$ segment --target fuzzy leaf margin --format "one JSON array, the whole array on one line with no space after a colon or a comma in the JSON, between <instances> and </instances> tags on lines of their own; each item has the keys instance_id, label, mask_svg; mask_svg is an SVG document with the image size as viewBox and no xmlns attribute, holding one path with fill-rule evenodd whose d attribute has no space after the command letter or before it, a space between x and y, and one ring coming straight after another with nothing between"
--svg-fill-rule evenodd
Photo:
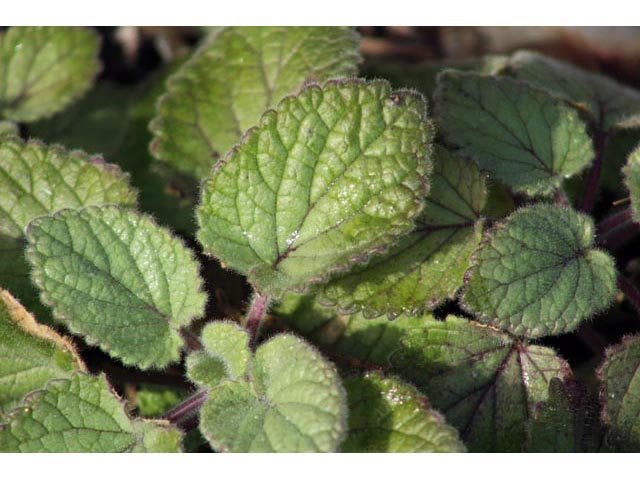
<instances>
[{"instance_id":1,"label":"fuzzy leaf margin","mask_svg":"<svg viewBox=\"0 0 640 480\"><path fill-rule=\"evenodd\" d=\"M402 314L417 315L435 307L447 299L454 298L457 291L463 286L465 273L471 265L471 256L478 246L482 237L483 221L481 213L486 204L487 194L486 180L475 164L464 160L437 144L434 149L434 167L430 179L430 192L425 201L425 208L416 220L417 228L401 239L383 255L371 258L368 263L355 266L346 272L337 274L319 288L318 301L327 306L337 306L340 313L362 312L364 316L372 318L385 314L391 318Z\"/></svg>"},{"instance_id":2,"label":"fuzzy leaf margin","mask_svg":"<svg viewBox=\"0 0 640 480\"><path fill-rule=\"evenodd\" d=\"M180 171L198 178L206 177L214 163L236 144L246 130L257 124L264 111L275 106L286 95L294 94L308 82L322 82L331 78L355 76L360 58L357 49L359 37L353 28L343 27L227 27L215 31L192 57L167 81L167 93L159 99L156 116L149 127L154 136L150 149L156 158L169 164Z\"/></svg>"},{"instance_id":3,"label":"fuzzy leaf margin","mask_svg":"<svg viewBox=\"0 0 640 480\"><path fill-rule=\"evenodd\" d=\"M344 390L334 366L326 360L309 344L293 335L283 334L272 338L257 349L249 373L249 378L224 382L219 386L209 391L208 399L200 410L200 429L215 450L226 452L329 452L337 450L346 433L347 404Z\"/></svg>"},{"instance_id":4,"label":"fuzzy leaf margin","mask_svg":"<svg viewBox=\"0 0 640 480\"><path fill-rule=\"evenodd\" d=\"M91 29L71 27L11 27L0 36L0 107L0 116L13 121L29 122L49 116L63 109L70 103L89 89L100 68L98 57L99 51L99 37Z\"/></svg>"},{"instance_id":5,"label":"fuzzy leaf margin","mask_svg":"<svg viewBox=\"0 0 640 480\"><path fill-rule=\"evenodd\" d=\"M445 71L438 76L438 88L435 94L435 112L444 137L447 141L461 148L463 153L476 161L482 170L519 192L532 196L550 194L561 185L564 179L577 174L590 164L594 157L593 145L578 111L567 103L542 90L511 78L452 71Z\"/></svg>"},{"instance_id":6,"label":"fuzzy leaf margin","mask_svg":"<svg viewBox=\"0 0 640 480\"><path fill-rule=\"evenodd\" d=\"M330 273L366 260L370 254L386 249L391 241L413 228L415 218L423 208L430 168L429 147L433 133L431 124L426 120L426 106L421 95L407 91L392 92L388 82L355 80L329 81L322 86L314 85L304 88L299 95L285 98L276 109L265 113L259 126L247 132L242 143L233 149L203 184L201 202L197 210L199 229L197 237L207 254L214 255L225 265L249 277L249 281L260 291L278 297L286 290L317 282Z\"/></svg>"},{"instance_id":7,"label":"fuzzy leaf margin","mask_svg":"<svg viewBox=\"0 0 640 480\"><path fill-rule=\"evenodd\" d=\"M76 373L71 378L51 381L41 390L35 391L26 398L23 406L12 411L0 425L0 452L71 453L176 452L180 451L182 435L165 421L134 421L128 417L120 400L111 389L104 376L94 377L81 373Z\"/></svg>"},{"instance_id":8,"label":"fuzzy leaf margin","mask_svg":"<svg viewBox=\"0 0 640 480\"><path fill-rule=\"evenodd\" d=\"M62 210L53 215L40 217L32 222L27 229L28 246L26 256L33 268L31 278L40 291L43 303L52 306L54 316L72 331L83 336L88 343L98 345L127 364L134 364L144 368L154 366L161 367L178 360L183 341L178 330L203 314L206 297L202 290L199 267L190 250L167 230L156 225L150 217L114 206L103 206L72 210Z\"/></svg>"},{"instance_id":9,"label":"fuzzy leaf margin","mask_svg":"<svg viewBox=\"0 0 640 480\"><path fill-rule=\"evenodd\" d=\"M514 334L534 338L565 333L576 329L581 322L606 309L613 301L616 291L616 268L613 260L609 254L594 247L594 224L589 217L567 208L544 204L539 204L520 209L491 231L474 256L474 265L468 272L462 303L466 310L477 315L478 321L504 329Z\"/></svg>"}]
</instances>

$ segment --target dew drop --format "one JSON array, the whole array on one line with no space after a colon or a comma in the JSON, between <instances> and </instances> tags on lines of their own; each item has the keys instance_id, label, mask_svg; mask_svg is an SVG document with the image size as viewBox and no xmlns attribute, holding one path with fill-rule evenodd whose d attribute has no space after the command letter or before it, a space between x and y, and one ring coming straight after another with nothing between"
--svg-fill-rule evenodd
<instances>
[{"instance_id":1,"label":"dew drop","mask_svg":"<svg viewBox=\"0 0 640 480\"><path fill-rule=\"evenodd\" d=\"M285 243L286 243L287 248L291 246L297 240L299 236L299 230L295 230L287 239Z\"/></svg>"}]
</instances>

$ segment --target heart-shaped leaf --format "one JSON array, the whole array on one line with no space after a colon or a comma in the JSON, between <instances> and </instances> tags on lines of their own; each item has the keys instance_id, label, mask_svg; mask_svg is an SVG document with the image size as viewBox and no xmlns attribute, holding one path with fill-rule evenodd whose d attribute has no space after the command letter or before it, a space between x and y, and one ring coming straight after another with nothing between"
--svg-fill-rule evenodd
<instances>
[{"instance_id":1,"label":"heart-shaped leaf","mask_svg":"<svg viewBox=\"0 0 640 480\"><path fill-rule=\"evenodd\" d=\"M249 371L249 378L225 382L209 392L208 399L201 409L200 429L215 450L229 452L329 452L337 450L346 432L347 405L344 392L335 368L310 346L300 339L291 335L278 335L258 348Z\"/></svg>"},{"instance_id":2,"label":"heart-shaped leaf","mask_svg":"<svg viewBox=\"0 0 640 480\"><path fill-rule=\"evenodd\" d=\"M345 380L345 387L347 392L349 405L349 433L341 449L342 452L389 453L402 453L423 452L438 453L467 451L459 439L457 431L448 425L439 413L431 409L428 400L412 386L394 377L388 377L372 372L362 376Z\"/></svg>"},{"instance_id":3,"label":"heart-shaped leaf","mask_svg":"<svg viewBox=\"0 0 640 480\"><path fill-rule=\"evenodd\" d=\"M241 272L262 292L277 296L287 289L318 281L329 273L366 260L369 254L386 249L391 241L414 228L413 220L422 209L430 163L427 157L433 128L425 119L425 105L422 96L406 91L392 93L386 81L330 81L322 87L314 85L306 88L297 96L284 98L275 111L266 112L258 127L247 132L241 145L231 151L204 183L201 203L197 211L199 225L198 238L208 253L217 256L224 264Z\"/></svg>"},{"instance_id":4,"label":"heart-shaped leaf","mask_svg":"<svg viewBox=\"0 0 640 480\"><path fill-rule=\"evenodd\" d=\"M436 112L442 132L447 141L460 147L463 153L476 161L482 170L516 190L530 195L549 194L561 185L563 179L576 174L585 168L594 157L592 142L576 109L546 92L510 78L505 78L445 70L438 78L439 85L435 95Z\"/></svg>"},{"instance_id":5,"label":"heart-shaped leaf","mask_svg":"<svg viewBox=\"0 0 640 480\"><path fill-rule=\"evenodd\" d=\"M15 121L31 121L48 116L61 110L89 89L99 69L98 55L99 51L99 43L97 35L89 29L66 27L12 27L0 35L0 106L0 117Z\"/></svg>"},{"instance_id":6,"label":"heart-shaped leaf","mask_svg":"<svg viewBox=\"0 0 640 480\"><path fill-rule=\"evenodd\" d=\"M29 395L23 406L10 413L0 424L0 452L64 453L73 452L83 453L124 452L179 452L182 435L165 421L132 421L125 412L124 406L111 390L104 377L92 377L84 374L76 373L69 379L51 381L45 388Z\"/></svg>"},{"instance_id":7,"label":"heart-shaped leaf","mask_svg":"<svg viewBox=\"0 0 640 480\"><path fill-rule=\"evenodd\" d=\"M548 383L554 378L566 379L571 373L569 366L549 348L530 344L490 327L449 315L445 322L435 320L432 316L412 317L400 316L392 322L385 318L365 319L360 314L347 317L332 317L319 307L314 307L313 317L299 321L297 313L303 310L309 312L310 298L288 295L283 305L276 307L275 313L286 319L288 325L306 331L306 335L332 353L338 365L348 371L360 369L386 369L413 383L426 396L433 407L444 414L448 423L457 428L470 451L523 451L527 445L529 423L539 403L548 399Z\"/></svg>"},{"instance_id":8,"label":"heart-shaped leaf","mask_svg":"<svg viewBox=\"0 0 640 480\"><path fill-rule=\"evenodd\" d=\"M613 300L616 290L616 272L613 259L605 252L594 248L594 227L591 219L572 210L550 205L538 204L518 211L491 232L474 257L474 265L468 275L468 282L463 299L465 308L477 315L481 322L497 326L515 334L532 338L563 333L574 330L582 321L607 308Z\"/></svg>"},{"instance_id":9,"label":"heart-shaped leaf","mask_svg":"<svg viewBox=\"0 0 640 480\"><path fill-rule=\"evenodd\" d=\"M338 306L342 312L362 311L366 317L375 317L384 314L394 317L402 313L418 314L454 296L463 283L464 275L471 264L471 255L478 246L481 238L482 225L480 214L484 206L487 195L485 181L475 165L465 161L436 145L434 157L434 170L430 180L431 190L422 213L416 221L417 228L389 249L386 254L372 258L366 265L357 265L349 271L333 277L330 282L322 287L319 299L322 303Z\"/></svg>"},{"instance_id":10,"label":"heart-shaped leaf","mask_svg":"<svg viewBox=\"0 0 640 480\"><path fill-rule=\"evenodd\" d=\"M205 296L202 292L198 265L190 251L168 231L156 225L149 217L114 206L104 206L73 210L63 210L51 216L39 217L30 224L27 233L28 242L27 257L33 267L32 280L40 289L43 302L51 306L55 317L62 322L73 332L84 336L87 342L98 345L127 364L135 364L143 368L154 366L161 367L178 360L182 342L178 329L204 313Z\"/></svg>"},{"instance_id":11,"label":"heart-shaped leaf","mask_svg":"<svg viewBox=\"0 0 640 480\"><path fill-rule=\"evenodd\" d=\"M257 124L264 110L276 106L284 96L295 93L304 85L312 81L320 82L335 77L350 77L356 75L359 58L357 51L359 38L352 28L334 27L229 27L215 31L200 49L167 83L167 92L157 104L157 115L150 127L154 135L151 151L156 158L170 164L179 171L201 178L207 176L215 162L240 140L243 132Z\"/></svg>"}]
</instances>

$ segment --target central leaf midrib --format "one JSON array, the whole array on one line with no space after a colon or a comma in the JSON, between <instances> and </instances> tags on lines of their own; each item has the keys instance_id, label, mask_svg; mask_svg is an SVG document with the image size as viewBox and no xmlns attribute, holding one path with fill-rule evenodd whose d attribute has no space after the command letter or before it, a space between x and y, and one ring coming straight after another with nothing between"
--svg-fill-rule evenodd
<instances>
[{"instance_id":1,"label":"central leaf midrib","mask_svg":"<svg viewBox=\"0 0 640 480\"><path fill-rule=\"evenodd\" d=\"M71 246L52 235L48 232L41 230L49 238L66 248L70 255L76 256L80 260L98 273L118 289L125 292L128 297L135 300L132 305L122 305L125 307L143 309L148 310L159 316L168 323L171 324L169 315L162 312L153 304L142 299L129 287L116 278L109 272L102 269L96 265L93 261L76 250ZM93 297L87 292L73 288L73 290L82 292L90 298L97 301L112 303L111 300L102 299ZM90 229L94 234L94 238L103 249L104 247L95 234L92 229ZM147 289L149 288L143 278L140 279ZM68 288L72 288L65 283L57 281ZM111 260L109 255L104 253L110 263ZM153 299L153 297L148 290L150 298ZM137 307L135 303L142 305ZM125 244L125 249L128 250Z\"/></svg>"}]
</instances>

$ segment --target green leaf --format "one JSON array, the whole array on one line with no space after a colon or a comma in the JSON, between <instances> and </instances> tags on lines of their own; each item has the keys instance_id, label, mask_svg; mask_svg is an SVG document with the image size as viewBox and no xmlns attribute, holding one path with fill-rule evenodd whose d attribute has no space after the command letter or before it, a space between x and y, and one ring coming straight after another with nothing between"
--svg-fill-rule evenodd
<instances>
[{"instance_id":1,"label":"green leaf","mask_svg":"<svg viewBox=\"0 0 640 480\"><path fill-rule=\"evenodd\" d=\"M30 125L29 130L31 135L52 143L60 143L71 148L78 148L91 153L98 152L131 174L131 182L140 189L139 195L140 209L153 214L161 224L167 225L178 231L193 234L195 230L195 220L191 212L195 205L198 185L193 179L182 176L153 161L148 149L151 139L148 124L154 114L153 106L164 90L164 82L169 72L175 71L175 65L171 64L133 90L107 82L101 82L78 102L53 117Z\"/></svg>"},{"instance_id":2,"label":"green leaf","mask_svg":"<svg viewBox=\"0 0 640 480\"><path fill-rule=\"evenodd\" d=\"M137 437L137 442L131 451L133 453L180 453L182 449L183 434L177 429L164 420L138 420L133 423L134 431Z\"/></svg>"},{"instance_id":3,"label":"green leaf","mask_svg":"<svg viewBox=\"0 0 640 480\"><path fill-rule=\"evenodd\" d=\"M242 144L230 152L203 185L201 203L197 211L199 225L198 238L208 254L216 255L224 264L247 276L260 291L277 296L287 289L319 281L329 273L366 260L368 255L387 248L390 241L414 228L413 219L422 209L430 163L427 158L433 130L425 118L425 105L421 96L407 91L391 92L388 82L350 80L327 82L322 88L314 85L306 88L297 96L284 99L276 110L265 113L258 128L248 131Z\"/></svg>"},{"instance_id":4,"label":"green leaf","mask_svg":"<svg viewBox=\"0 0 640 480\"><path fill-rule=\"evenodd\" d=\"M591 219L572 210L550 205L539 204L519 210L491 232L486 241L476 253L463 298L464 308L478 316L479 321L504 329L514 334L533 338L564 333L574 330L581 322L606 309L612 303L616 290L616 271L614 262L608 253L594 248L594 227Z\"/></svg>"},{"instance_id":5,"label":"green leaf","mask_svg":"<svg viewBox=\"0 0 640 480\"><path fill-rule=\"evenodd\" d=\"M606 438L607 443L618 451L636 452L640 451L640 336L625 337L622 342L606 351L605 361L598 371L598 376L603 384L600 396L603 407L602 418L608 428Z\"/></svg>"},{"instance_id":6,"label":"green leaf","mask_svg":"<svg viewBox=\"0 0 640 480\"><path fill-rule=\"evenodd\" d=\"M19 136L19 129L18 125L12 122L0 120L0 136Z\"/></svg>"},{"instance_id":7,"label":"green leaf","mask_svg":"<svg viewBox=\"0 0 640 480\"><path fill-rule=\"evenodd\" d=\"M571 373L568 364L558 357L553 350L525 342L492 328L450 315L445 322L435 320L432 316L412 317L400 316L392 322L383 317L370 320L358 315L331 318L316 306L314 323L307 318L304 322L298 322L296 312L309 307L309 299L288 294L283 305L275 307L275 314L284 317L289 325L295 329L301 327L309 338L318 343L347 371L365 369L384 369L413 383L426 396L433 407L444 414L448 423L457 428L470 451L522 451L526 447L528 424L537 404L548 399L548 385L552 378L566 379Z\"/></svg>"},{"instance_id":8,"label":"green leaf","mask_svg":"<svg viewBox=\"0 0 640 480\"><path fill-rule=\"evenodd\" d=\"M266 109L276 106L284 96L295 93L308 82L319 82L335 77L350 77L356 75L359 58L357 51L359 38L352 28L338 27L230 27L215 31L199 50L167 83L167 92L157 104L157 115L150 127L155 137L151 149L154 156L184 173L200 178L206 177L217 160L239 141L244 131L258 123L262 114Z\"/></svg>"},{"instance_id":9,"label":"green leaf","mask_svg":"<svg viewBox=\"0 0 640 480\"><path fill-rule=\"evenodd\" d=\"M23 406L10 413L6 418L6 423L0 426L0 452L64 453L71 452L85 453L159 451L177 447L180 434L165 422L134 422L126 415L124 406L111 390L104 376L96 377L76 373L71 378L51 381L45 389L37 391L27 397Z\"/></svg>"},{"instance_id":10,"label":"green leaf","mask_svg":"<svg viewBox=\"0 0 640 480\"><path fill-rule=\"evenodd\" d=\"M25 239L18 239L0 234L0 286L9 290L24 306L24 307L36 317L40 323L50 324L52 321L50 310L39 301L39 295L37 290L30 281L30 267L24 255L24 251L26 243Z\"/></svg>"},{"instance_id":11,"label":"green leaf","mask_svg":"<svg viewBox=\"0 0 640 480\"><path fill-rule=\"evenodd\" d=\"M629 193L631 200L631 207L634 221L640 222L640 146L629 155L626 165L623 170L624 176L624 181Z\"/></svg>"},{"instance_id":12,"label":"green leaf","mask_svg":"<svg viewBox=\"0 0 640 480\"><path fill-rule=\"evenodd\" d=\"M257 349L248 380L227 381L209 392L209 398L200 410L200 429L215 450L227 452L329 452L337 450L346 432L347 407L344 391L334 367L309 345L292 335L278 335Z\"/></svg>"},{"instance_id":13,"label":"green leaf","mask_svg":"<svg viewBox=\"0 0 640 480\"><path fill-rule=\"evenodd\" d=\"M99 37L91 30L82 28L62 27L11 27L0 36L0 106L0 116L9 120L27 122L51 115L63 109L70 103L89 89L99 69Z\"/></svg>"},{"instance_id":14,"label":"green leaf","mask_svg":"<svg viewBox=\"0 0 640 480\"><path fill-rule=\"evenodd\" d=\"M127 364L135 364L143 368L154 366L161 367L178 360L183 342L177 330L203 314L206 297L202 292L198 265L190 251L166 230L154 224L149 217L113 206L104 206L73 210L63 210L53 215L38 218L29 225L27 257L33 267L32 280L40 288L42 301L53 308L54 316L75 333L82 335L89 344L96 344Z\"/></svg>"},{"instance_id":15,"label":"green leaf","mask_svg":"<svg viewBox=\"0 0 640 480\"><path fill-rule=\"evenodd\" d=\"M385 317L368 319L359 314L347 316L336 316L333 310L320 305L313 296L289 292L283 297L282 301L273 308L273 313L279 318L285 321L287 325L330 352L339 365L347 367L365 365L372 368L389 366L391 356L399 351L401 341L408 330L422 327L427 319L434 320L429 314L419 317L412 317L401 315L391 322ZM401 370L400 375L407 378Z\"/></svg>"},{"instance_id":16,"label":"green leaf","mask_svg":"<svg viewBox=\"0 0 640 480\"><path fill-rule=\"evenodd\" d=\"M43 323L51 323L51 311L38 300L38 293L29 279L30 268L24 257L24 231L30 221L37 217L55 212L64 208L75 208L92 205L117 204L124 206L135 206L138 193L129 185L129 175L123 172L116 166L104 162L101 156L90 156L78 150L69 151L58 145L48 146L33 140L25 142L17 138L3 138L0 142L0 191L4 193L0 197L0 285L8 289Z\"/></svg>"},{"instance_id":17,"label":"green leaf","mask_svg":"<svg viewBox=\"0 0 640 480\"><path fill-rule=\"evenodd\" d=\"M235 380L246 375L251 355L249 348L249 334L237 324L229 322L212 322L205 327L201 335L204 350L192 352L187 358L186 364L188 377L196 383L204 387L214 388L225 378Z\"/></svg>"},{"instance_id":18,"label":"green leaf","mask_svg":"<svg viewBox=\"0 0 640 480\"><path fill-rule=\"evenodd\" d=\"M186 390L181 390L173 387L156 385L145 385L136 389L135 402L140 416L145 417L157 417L161 416L174 407L186 396Z\"/></svg>"},{"instance_id":19,"label":"green leaf","mask_svg":"<svg viewBox=\"0 0 640 480\"><path fill-rule=\"evenodd\" d=\"M383 376L378 373L367 373L361 377L346 379L345 384L349 405L349 433L341 449L342 452L387 453L403 453L422 452L441 453L466 451L455 429L446 424L444 418L430 407L428 400L412 386L396 378Z\"/></svg>"},{"instance_id":20,"label":"green leaf","mask_svg":"<svg viewBox=\"0 0 640 480\"><path fill-rule=\"evenodd\" d=\"M584 390L575 380L570 379L563 381L555 377L550 383L548 399L538 404L530 421L529 439L527 450L531 452L554 453L563 453L592 452L597 451L597 434L599 427L595 410L589 403Z\"/></svg>"},{"instance_id":21,"label":"green leaf","mask_svg":"<svg viewBox=\"0 0 640 480\"><path fill-rule=\"evenodd\" d=\"M592 121L602 132L615 128L640 127L640 92L625 86L605 76L586 71L573 65L553 59L532 51L518 51L510 58L506 66L507 73L519 79L548 91L561 98L574 103L588 114Z\"/></svg>"},{"instance_id":22,"label":"green leaf","mask_svg":"<svg viewBox=\"0 0 640 480\"><path fill-rule=\"evenodd\" d=\"M532 416L535 406L548 398L548 385L553 377L564 379L570 374L569 366L550 349L516 340L491 328L449 316L446 322L428 321L423 329L412 329L402 340L403 350L391 358L413 372L409 377L428 397L432 405L446 416L448 422L458 428L463 439L471 451L521 451L525 446L528 419Z\"/></svg>"},{"instance_id":23,"label":"green leaf","mask_svg":"<svg viewBox=\"0 0 640 480\"><path fill-rule=\"evenodd\" d=\"M84 365L70 342L48 327L37 323L31 314L6 290L0 289L0 359L0 415L17 405L27 393L42 387L51 379L69 377L75 370L84 370Z\"/></svg>"},{"instance_id":24,"label":"green leaf","mask_svg":"<svg viewBox=\"0 0 640 480\"><path fill-rule=\"evenodd\" d=\"M82 98L68 108L52 117L36 122L29 126L30 136L39 138L48 143L59 143L70 148L78 148L93 154L98 153L113 161L123 143L131 122L129 115L131 95L129 90L110 83L99 83ZM128 160L140 163L140 158L133 158ZM126 171L131 171L128 165L124 165Z\"/></svg>"},{"instance_id":25,"label":"green leaf","mask_svg":"<svg viewBox=\"0 0 640 480\"><path fill-rule=\"evenodd\" d=\"M396 88L402 88L415 89L430 99L436 90L438 74L447 69L454 69L460 71L471 71L486 74L492 74L500 72L510 57L502 55L487 55L478 59L470 59L458 61L428 62L416 64L394 61L382 61L375 58L366 58L361 68L361 76L369 78L383 78L387 80Z\"/></svg>"},{"instance_id":26,"label":"green leaf","mask_svg":"<svg viewBox=\"0 0 640 480\"><path fill-rule=\"evenodd\" d=\"M451 71L445 71L438 77L439 86L435 96L436 112L442 132L447 141L460 147L463 153L476 161L481 168L517 191L531 195L548 194L561 185L563 179L579 173L590 163L594 156L592 142L577 110L544 91L512 79Z\"/></svg>"},{"instance_id":27,"label":"green leaf","mask_svg":"<svg viewBox=\"0 0 640 480\"><path fill-rule=\"evenodd\" d=\"M24 142L17 138L5 138L0 143L0 188L3 194L0 198L0 234L16 238L21 238L28 223L36 217L52 213L64 208L76 208L89 205L118 204L124 206L133 206L136 202L136 193L128 184L128 175L123 173L117 166L105 163L101 157L97 156L92 157L80 151L68 151L57 145L48 146L36 141Z\"/></svg>"},{"instance_id":28,"label":"green leaf","mask_svg":"<svg viewBox=\"0 0 640 480\"><path fill-rule=\"evenodd\" d=\"M416 221L417 228L389 249L385 255L374 257L365 265L357 265L349 271L333 277L329 283L322 287L319 299L322 303L338 306L341 312L362 311L366 317L375 317L384 314L394 317L402 313L418 314L429 308L433 308L446 299L453 298L463 283L465 273L471 265L471 256L480 243L482 228L480 217L487 195L485 181L475 165L466 162L437 145L434 157L434 170L430 179L431 189L425 208Z\"/></svg>"}]
</instances>

